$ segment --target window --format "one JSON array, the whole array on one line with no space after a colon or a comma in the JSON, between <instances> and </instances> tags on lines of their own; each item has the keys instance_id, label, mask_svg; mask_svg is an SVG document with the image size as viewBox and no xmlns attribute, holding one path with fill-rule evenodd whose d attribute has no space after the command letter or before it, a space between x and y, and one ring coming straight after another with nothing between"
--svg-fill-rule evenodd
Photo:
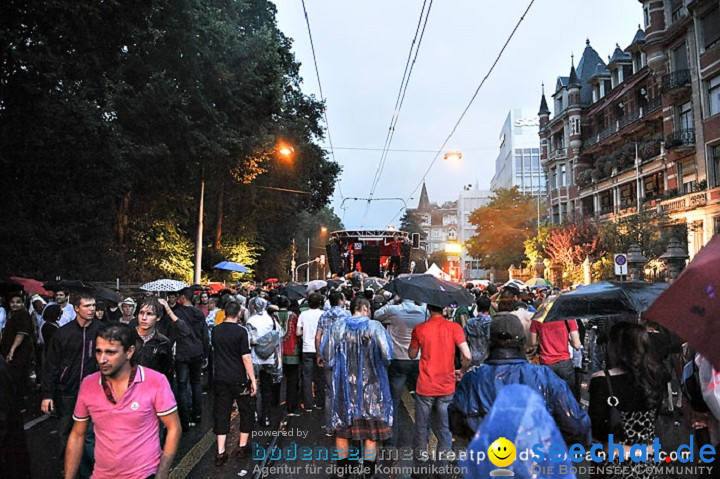
<instances>
[{"instance_id":1,"label":"window","mask_svg":"<svg viewBox=\"0 0 720 479\"><path fill-rule=\"evenodd\" d=\"M681 19L687 15L687 10L683 4L683 0L670 0L671 24Z\"/></svg>"},{"instance_id":2,"label":"window","mask_svg":"<svg viewBox=\"0 0 720 479\"><path fill-rule=\"evenodd\" d=\"M720 7L716 6L713 10L701 19L701 26L702 38L705 49L708 49L714 46L720 39Z\"/></svg>"},{"instance_id":3,"label":"window","mask_svg":"<svg viewBox=\"0 0 720 479\"><path fill-rule=\"evenodd\" d=\"M515 155L515 162L516 170L518 170L518 171L522 169L522 157L518 155Z\"/></svg>"},{"instance_id":4,"label":"window","mask_svg":"<svg viewBox=\"0 0 720 479\"><path fill-rule=\"evenodd\" d=\"M710 146L710 153L711 163L713 178L713 186L720 186L720 145Z\"/></svg>"},{"instance_id":5,"label":"window","mask_svg":"<svg viewBox=\"0 0 720 479\"><path fill-rule=\"evenodd\" d=\"M580 134L580 118L576 118L571 121L571 134L573 135Z\"/></svg>"},{"instance_id":6,"label":"window","mask_svg":"<svg viewBox=\"0 0 720 479\"><path fill-rule=\"evenodd\" d=\"M551 170L550 189L553 190L557 187L557 172L556 168L552 168Z\"/></svg>"},{"instance_id":7,"label":"window","mask_svg":"<svg viewBox=\"0 0 720 479\"><path fill-rule=\"evenodd\" d=\"M708 83L709 110L710 117L720 113L720 74L714 78L710 79Z\"/></svg>"},{"instance_id":8,"label":"window","mask_svg":"<svg viewBox=\"0 0 720 479\"><path fill-rule=\"evenodd\" d=\"M672 50L673 71L684 70L688 69L687 49L685 43Z\"/></svg>"},{"instance_id":9,"label":"window","mask_svg":"<svg viewBox=\"0 0 720 479\"><path fill-rule=\"evenodd\" d=\"M690 180L690 181L685 182L684 181L682 190L684 194L687 194L692 193L695 189L696 182L694 180Z\"/></svg>"},{"instance_id":10,"label":"window","mask_svg":"<svg viewBox=\"0 0 720 479\"><path fill-rule=\"evenodd\" d=\"M714 234L716 234L720 233L720 216L716 216L714 217L713 218L713 230Z\"/></svg>"},{"instance_id":11,"label":"window","mask_svg":"<svg viewBox=\"0 0 720 479\"><path fill-rule=\"evenodd\" d=\"M600 193L600 214L605 214L613 212L613 201L612 190L607 190Z\"/></svg>"},{"instance_id":12,"label":"window","mask_svg":"<svg viewBox=\"0 0 720 479\"><path fill-rule=\"evenodd\" d=\"M648 176L643 179L644 183L645 197L646 200L656 199L664 194L664 179L663 172L658 172L658 173Z\"/></svg>"},{"instance_id":13,"label":"window","mask_svg":"<svg viewBox=\"0 0 720 479\"><path fill-rule=\"evenodd\" d=\"M644 15L644 21L645 27L647 30L647 28L650 24L650 20L649 9L646 5L643 9Z\"/></svg>"},{"instance_id":14,"label":"window","mask_svg":"<svg viewBox=\"0 0 720 479\"><path fill-rule=\"evenodd\" d=\"M691 102L687 102L679 108L678 113L679 126L678 130L688 130L693 129L692 106Z\"/></svg>"},{"instance_id":15,"label":"window","mask_svg":"<svg viewBox=\"0 0 720 479\"><path fill-rule=\"evenodd\" d=\"M563 164L560 167L560 182L559 187L563 187L567 186L567 181L566 166L567 165Z\"/></svg>"}]
</instances>

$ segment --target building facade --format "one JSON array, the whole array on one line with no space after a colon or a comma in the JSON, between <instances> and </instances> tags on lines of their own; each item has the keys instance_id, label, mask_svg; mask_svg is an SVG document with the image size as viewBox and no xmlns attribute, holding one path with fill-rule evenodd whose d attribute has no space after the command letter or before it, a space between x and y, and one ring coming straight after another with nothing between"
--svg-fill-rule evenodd
<instances>
[{"instance_id":1,"label":"building facade","mask_svg":"<svg viewBox=\"0 0 720 479\"><path fill-rule=\"evenodd\" d=\"M470 215L476 209L488 204L492 198L492 192L488 190L481 190L476 182L475 186L467 185L460 193L457 202L457 215L459 231L459 242L462 247L459 264L461 276L464 280L473 279L481 279L487 277L488 271L483 268L479 260L472 258L468 253L464 245L472 236L476 234L475 226L470 223Z\"/></svg>"},{"instance_id":2,"label":"building facade","mask_svg":"<svg viewBox=\"0 0 720 479\"><path fill-rule=\"evenodd\" d=\"M660 224L686 224L688 232L688 252L691 257L720 229L720 2L716 0L642 0L645 17L645 31L639 28L626 48L617 46L606 64L588 42L576 69L573 60L568 77L558 77L553 95L554 113L552 117L543 91L539 115L542 164L548 178L547 209L552 223L559 224L577 217L590 217L602 222L645 211L658 218Z\"/></svg>"},{"instance_id":3,"label":"building facade","mask_svg":"<svg viewBox=\"0 0 720 479\"><path fill-rule=\"evenodd\" d=\"M546 181L540 162L540 144L538 138L539 120L533 111L521 109L511 109L503 124L499 138L499 152L495 164L495 174L491 181L490 189L518 187L521 192L532 195L545 194Z\"/></svg>"}]
</instances>

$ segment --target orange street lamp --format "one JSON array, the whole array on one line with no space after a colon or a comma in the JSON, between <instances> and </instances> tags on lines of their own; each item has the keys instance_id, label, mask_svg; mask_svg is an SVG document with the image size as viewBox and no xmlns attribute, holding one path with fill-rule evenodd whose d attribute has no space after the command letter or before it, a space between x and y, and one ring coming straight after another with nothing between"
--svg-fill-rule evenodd
<instances>
[{"instance_id":1,"label":"orange street lamp","mask_svg":"<svg viewBox=\"0 0 720 479\"><path fill-rule=\"evenodd\" d=\"M462 158L462 153L458 151L452 151L444 154L444 160L461 160Z\"/></svg>"},{"instance_id":2,"label":"orange street lamp","mask_svg":"<svg viewBox=\"0 0 720 479\"><path fill-rule=\"evenodd\" d=\"M284 145L280 145L277 150L280 155L285 157L289 157L294 153L294 149L292 146Z\"/></svg>"},{"instance_id":3,"label":"orange street lamp","mask_svg":"<svg viewBox=\"0 0 720 479\"><path fill-rule=\"evenodd\" d=\"M321 230L320 228L321 234L326 234L328 230L329 229L325 226L321 226Z\"/></svg>"}]
</instances>

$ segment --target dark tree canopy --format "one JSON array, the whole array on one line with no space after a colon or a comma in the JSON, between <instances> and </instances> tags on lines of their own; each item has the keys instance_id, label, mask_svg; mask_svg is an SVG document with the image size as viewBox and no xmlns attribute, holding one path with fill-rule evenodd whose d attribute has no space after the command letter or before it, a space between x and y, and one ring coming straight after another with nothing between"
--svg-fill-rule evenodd
<instances>
[{"instance_id":1,"label":"dark tree canopy","mask_svg":"<svg viewBox=\"0 0 720 479\"><path fill-rule=\"evenodd\" d=\"M301 211L314 211L328 204L340 169L317 144L324 133L321 122L324 105L300 91L299 67L291 51L291 41L277 29L274 5L266 0L187 0L82 2L10 0L0 3L0 169L0 185L8 205L0 225L0 270L43 278L59 275L94 280L112 279L143 280L162 275L184 277L191 271L201 180L205 180L205 248L207 252L203 268L207 273L217 257L242 259L262 271L278 265L278 254L288 251ZM279 140L294 145L294 157L283 162L275 152ZM257 186L284 187L308 192L300 195L261 188Z\"/></svg>"}]
</instances>

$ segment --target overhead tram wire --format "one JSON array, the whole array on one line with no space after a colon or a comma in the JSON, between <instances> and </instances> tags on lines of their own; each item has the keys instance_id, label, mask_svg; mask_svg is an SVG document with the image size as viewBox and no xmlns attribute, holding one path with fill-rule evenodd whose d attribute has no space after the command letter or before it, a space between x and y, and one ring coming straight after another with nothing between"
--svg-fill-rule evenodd
<instances>
[{"instance_id":1,"label":"overhead tram wire","mask_svg":"<svg viewBox=\"0 0 720 479\"><path fill-rule=\"evenodd\" d=\"M324 106L323 111L323 117L325 121L330 152L333 162L337 162L335 157L333 145L330 132L330 127L327 115L326 101L323 91L314 45L308 13L306 7L305 0L302 0L302 5L308 33L316 76L321 100ZM339 193L342 201L344 198L340 183L339 181L337 184Z\"/></svg>"},{"instance_id":2,"label":"overhead tram wire","mask_svg":"<svg viewBox=\"0 0 720 479\"><path fill-rule=\"evenodd\" d=\"M454 125L450 133L446 138L438 150L430 164L418 183L407 198L412 197L422 184L434 165L443 150L456 131L459 125L465 116L475 100L481 89L499 62L504 52L535 1L536 0L530 0L529 4L521 16L502 47L487 73L483 78L460 116ZM392 224L402 211L402 209L387 223Z\"/></svg>"},{"instance_id":3,"label":"overhead tram wire","mask_svg":"<svg viewBox=\"0 0 720 479\"><path fill-rule=\"evenodd\" d=\"M422 41L432 5L433 0L430 0L427 10L425 8L428 0L424 0L416 28L415 34L412 41L398 93L395 106L384 144L383 151L374 176L364 214L361 223L364 224L366 218L369 210L372 199L382 175L390 146L402 107L409 82L418 54Z\"/></svg>"}]
</instances>

